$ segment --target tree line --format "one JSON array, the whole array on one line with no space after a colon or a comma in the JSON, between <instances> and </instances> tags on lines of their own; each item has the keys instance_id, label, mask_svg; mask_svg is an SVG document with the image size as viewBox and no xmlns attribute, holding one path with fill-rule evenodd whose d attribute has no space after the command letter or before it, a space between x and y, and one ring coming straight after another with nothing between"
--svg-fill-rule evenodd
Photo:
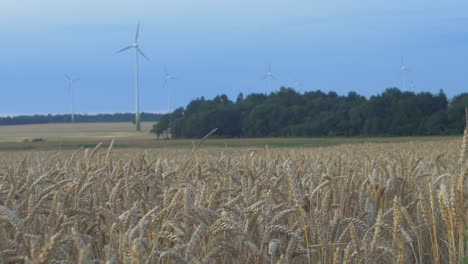
<instances>
[{"instance_id":1,"label":"tree line","mask_svg":"<svg viewBox=\"0 0 468 264\"><path fill-rule=\"evenodd\" d=\"M402 136L425 135L447 135L461 133L464 127L464 108L468 106L468 93L460 94L449 100L442 90L437 94L426 92L415 93L408 91L402 91L397 88L388 88L383 93L367 98L355 92L350 92L346 95L339 95L335 92L311 91L300 93L291 88L282 87L279 91L267 95L255 93L245 97L241 92L234 102L225 95L220 95L210 100L201 97L190 102L185 108L181 107L171 113L162 115L159 121L153 127L152 132L160 136L169 132L173 138L197 138L202 137L214 128L218 128L216 134L223 137L308 137L341 136L347 137L356 136Z\"/></svg>"},{"instance_id":2,"label":"tree line","mask_svg":"<svg viewBox=\"0 0 468 264\"><path fill-rule=\"evenodd\" d=\"M47 115L24 115L14 116L0 117L0 125L11 125L34 124L61 123L71 123L71 114L59 114L55 115L49 114ZM115 113L113 114L98 114L94 115L82 114L74 114L75 123L85 123L108 122L134 122L135 113ZM148 113L143 112L140 116L142 122L151 122L158 121L161 115L162 114Z\"/></svg>"}]
</instances>

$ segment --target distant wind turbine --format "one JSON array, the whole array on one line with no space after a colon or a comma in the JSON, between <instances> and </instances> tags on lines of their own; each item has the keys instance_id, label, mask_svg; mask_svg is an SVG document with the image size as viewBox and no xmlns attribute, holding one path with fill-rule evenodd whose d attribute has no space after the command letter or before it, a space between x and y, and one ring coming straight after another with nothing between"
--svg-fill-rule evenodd
<instances>
[{"instance_id":1,"label":"distant wind turbine","mask_svg":"<svg viewBox=\"0 0 468 264\"><path fill-rule=\"evenodd\" d=\"M407 77L409 69L405 66L404 61L402 56L401 61L401 66L400 70L401 74L402 88L403 91L406 91L406 84L408 76Z\"/></svg>"},{"instance_id":2,"label":"distant wind turbine","mask_svg":"<svg viewBox=\"0 0 468 264\"><path fill-rule=\"evenodd\" d=\"M266 79L268 79L269 87L270 92L272 92L272 79L276 80L277 78L272 74L271 70L271 66L269 63L268 68L268 70L264 77L264 81Z\"/></svg>"},{"instance_id":3,"label":"distant wind turbine","mask_svg":"<svg viewBox=\"0 0 468 264\"><path fill-rule=\"evenodd\" d=\"M65 74L66 77L68 81L68 86L70 94L70 104L71 118L71 122L74 123L74 96L73 83L77 82L80 79L76 78L71 78L69 75Z\"/></svg>"},{"instance_id":4,"label":"distant wind turbine","mask_svg":"<svg viewBox=\"0 0 468 264\"><path fill-rule=\"evenodd\" d=\"M138 63L139 55L143 56L145 59L149 61L149 59L141 50L139 46L138 40L139 34L139 29L140 23L138 23L135 38L133 44L124 48L123 48L116 53L120 53L129 49L134 48L136 57L135 64L135 79L136 93L135 97L136 101L136 111L135 115L136 131L140 131L141 130L140 121L140 116L139 95L139 72Z\"/></svg>"},{"instance_id":5,"label":"distant wind turbine","mask_svg":"<svg viewBox=\"0 0 468 264\"><path fill-rule=\"evenodd\" d=\"M165 66L164 68L164 75L165 73L164 80L164 88L167 92L167 97L168 109L169 113L172 111L171 106L171 99L170 95L171 95L169 86L168 85L169 81L177 79L175 77L171 76L168 72L167 68Z\"/></svg>"},{"instance_id":6,"label":"distant wind turbine","mask_svg":"<svg viewBox=\"0 0 468 264\"><path fill-rule=\"evenodd\" d=\"M303 86L302 85L302 83L297 80L294 80L293 83L294 87L296 90L300 88L299 87Z\"/></svg>"}]
</instances>

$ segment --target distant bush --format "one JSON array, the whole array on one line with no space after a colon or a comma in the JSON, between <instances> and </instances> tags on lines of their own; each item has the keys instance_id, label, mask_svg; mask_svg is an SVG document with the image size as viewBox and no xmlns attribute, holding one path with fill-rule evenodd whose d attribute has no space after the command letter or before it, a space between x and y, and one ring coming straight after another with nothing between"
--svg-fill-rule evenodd
<instances>
[{"instance_id":1,"label":"distant bush","mask_svg":"<svg viewBox=\"0 0 468 264\"><path fill-rule=\"evenodd\" d=\"M71 122L71 116L68 114L61 114L55 115L50 114L46 115L35 115L29 116L25 115L17 116L12 116L0 117L0 125L7 125L30 124L36 124L59 123L67 123ZM94 115L82 114L75 114L75 123L84 123L107 122L134 122L134 113L115 113L113 114L98 114ZM158 121L161 115L157 113L151 113L141 112L140 117L142 122L149 122Z\"/></svg>"},{"instance_id":2,"label":"distant bush","mask_svg":"<svg viewBox=\"0 0 468 264\"><path fill-rule=\"evenodd\" d=\"M98 145L97 144L87 143L83 144L81 144L80 147L85 148L94 148Z\"/></svg>"},{"instance_id":3,"label":"distant bush","mask_svg":"<svg viewBox=\"0 0 468 264\"><path fill-rule=\"evenodd\" d=\"M31 142L42 142L46 141L42 138L35 138L31 139Z\"/></svg>"}]
</instances>

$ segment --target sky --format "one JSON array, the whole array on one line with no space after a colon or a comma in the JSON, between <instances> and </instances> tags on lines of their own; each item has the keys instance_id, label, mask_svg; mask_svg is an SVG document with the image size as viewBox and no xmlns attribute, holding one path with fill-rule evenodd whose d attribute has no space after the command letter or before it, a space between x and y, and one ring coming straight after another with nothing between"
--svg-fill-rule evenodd
<instances>
[{"instance_id":1,"label":"sky","mask_svg":"<svg viewBox=\"0 0 468 264\"><path fill-rule=\"evenodd\" d=\"M276 79L272 83L273 91L282 86L292 87L301 92L313 90L332 91L342 95L354 90L365 97L381 93L388 87L395 87L416 92L425 91L436 93L442 88L449 98L468 90L468 1L378 0L268 0L158 0L40 0L3 0L0 4L0 34L2 38L0 53L0 115L66 113L70 112L70 96L65 73L80 80L74 84L75 96L75 113L92 113L135 112L134 50L116 54L118 50L133 43L137 22L140 21L140 48L151 60L140 59L140 109L146 112L164 112L181 106L198 97L212 98L224 93L234 100L239 93L270 93L265 77L269 64ZM174 78L164 89L164 66ZM402 61L408 69L404 85L401 71Z\"/></svg>"}]
</instances>

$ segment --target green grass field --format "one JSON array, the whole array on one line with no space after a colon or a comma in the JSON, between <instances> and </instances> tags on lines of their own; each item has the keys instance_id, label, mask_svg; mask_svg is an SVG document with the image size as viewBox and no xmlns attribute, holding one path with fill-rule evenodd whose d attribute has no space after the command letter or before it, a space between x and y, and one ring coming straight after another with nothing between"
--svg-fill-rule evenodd
<instances>
[{"instance_id":1,"label":"green grass field","mask_svg":"<svg viewBox=\"0 0 468 264\"><path fill-rule=\"evenodd\" d=\"M166 139L156 139L155 135L150 133L153 122L142 123L142 132L135 132L132 123L95 123L61 124L22 125L12 126L0 126L0 151L33 151L71 149L83 147L93 147L102 142L106 147L115 138L114 148L134 148L138 149L161 148L174 148L191 149L200 140L182 139L178 140ZM203 143L203 147L226 148L263 148L267 146L272 148L281 147L324 147L343 144L376 143L392 143L418 141L434 141L449 140L454 137L398 137L396 138L258 138L234 139L212 138Z\"/></svg>"}]
</instances>

